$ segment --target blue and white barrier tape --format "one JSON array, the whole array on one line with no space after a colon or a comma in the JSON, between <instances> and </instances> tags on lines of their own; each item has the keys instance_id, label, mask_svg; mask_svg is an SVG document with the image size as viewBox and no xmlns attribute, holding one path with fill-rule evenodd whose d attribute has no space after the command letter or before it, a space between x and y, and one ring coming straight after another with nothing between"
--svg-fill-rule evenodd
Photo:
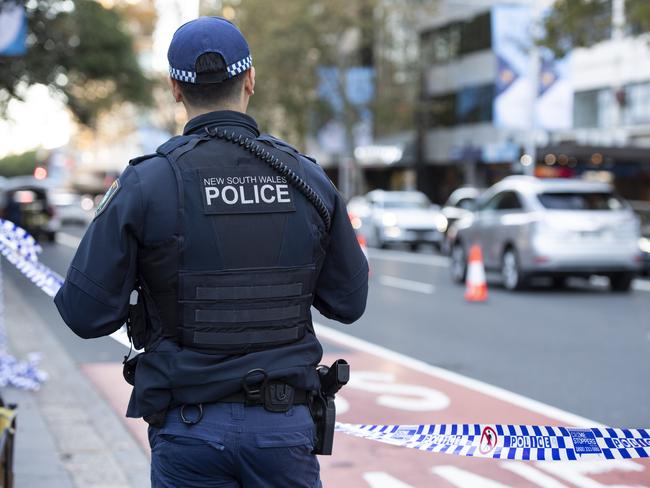
<instances>
[{"instance_id":1,"label":"blue and white barrier tape","mask_svg":"<svg viewBox=\"0 0 650 488\"><path fill-rule=\"evenodd\" d=\"M38 255L42 250L40 246L32 236L23 229L8 221L0 219L0 253L24 275L50 296L54 296L63 282L63 278L38 261ZM47 378L47 374L38 368L40 360L40 354L36 353L29 354L26 361L19 361L8 353L6 331L4 321L4 300L2 276L0 269L0 387L11 386L28 390L37 390Z\"/></svg>"},{"instance_id":2,"label":"blue and white barrier tape","mask_svg":"<svg viewBox=\"0 0 650 488\"><path fill-rule=\"evenodd\" d=\"M548 460L560 461L586 459L629 459L650 457L650 429L576 428L545 426L469 424L407 425L363 425L336 423L336 431L350 435L398 446L426 451L472 457L533 461ZM0 253L38 287L50 296L54 296L63 283L62 277L37 260L42 249L29 234L12 223L0 219ZM0 325L0 387L10 384L24 389L37 389L47 376L36 367L40 356L31 354L26 362L18 362L3 350L4 331Z\"/></svg>"},{"instance_id":3,"label":"blue and white barrier tape","mask_svg":"<svg viewBox=\"0 0 650 488\"><path fill-rule=\"evenodd\" d=\"M64 280L60 275L38 261L38 254L42 253L42 248L36 242L32 236L28 234L25 230L6 220L0 219L0 253L24 275L33 283L49 296L54 297L59 289L62 285Z\"/></svg>"},{"instance_id":4,"label":"blue and white barrier tape","mask_svg":"<svg viewBox=\"0 0 650 488\"><path fill-rule=\"evenodd\" d=\"M470 457L480 457L497 459L547 461L561 461L585 459L629 459L650 457L650 429L578 428L547 426L468 424L410 425L360 425L337 423L336 431L397 446L433 452L451 454Z\"/></svg>"}]
</instances>

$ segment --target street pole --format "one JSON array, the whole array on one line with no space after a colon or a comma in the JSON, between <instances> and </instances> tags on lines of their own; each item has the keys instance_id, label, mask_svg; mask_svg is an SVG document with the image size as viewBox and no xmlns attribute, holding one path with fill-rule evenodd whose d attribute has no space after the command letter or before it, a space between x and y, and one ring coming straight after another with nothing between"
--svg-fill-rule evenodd
<instances>
[{"instance_id":1,"label":"street pole","mask_svg":"<svg viewBox=\"0 0 650 488\"><path fill-rule=\"evenodd\" d=\"M529 57L530 83L531 87L530 102L530 127L527 135L525 147L525 152L531 159L522 164L523 174L530 176L534 176L537 159L536 155L537 149L537 114L536 112L538 95L540 83L541 55L539 47L537 45L538 23L541 17L541 8L538 1L532 0L532 18L531 22L532 40L532 44L530 48Z\"/></svg>"}]
</instances>

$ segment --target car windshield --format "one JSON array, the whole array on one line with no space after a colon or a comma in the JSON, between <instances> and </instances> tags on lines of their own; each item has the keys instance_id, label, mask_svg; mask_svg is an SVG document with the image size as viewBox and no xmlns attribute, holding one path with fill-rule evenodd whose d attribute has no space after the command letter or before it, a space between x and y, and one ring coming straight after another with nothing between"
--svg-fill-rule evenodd
<instances>
[{"instance_id":1,"label":"car windshield","mask_svg":"<svg viewBox=\"0 0 650 488\"><path fill-rule=\"evenodd\" d=\"M408 208L426 209L430 207L430 203L424 199L396 199L392 200L384 200L384 208L389 209L410 209Z\"/></svg>"},{"instance_id":2,"label":"car windshield","mask_svg":"<svg viewBox=\"0 0 650 488\"><path fill-rule=\"evenodd\" d=\"M473 198L461 198L456 204L455 206L466 210L472 210L475 208L476 204L476 200Z\"/></svg>"},{"instance_id":3,"label":"car windshield","mask_svg":"<svg viewBox=\"0 0 650 488\"><path fill-rule=\"evenodd\" d=\"M553 210L620 210L626 207L623 200L615 194L607 192L548 192L538 195L539 200L545 208Z\"/></svg>"}]
</instances>

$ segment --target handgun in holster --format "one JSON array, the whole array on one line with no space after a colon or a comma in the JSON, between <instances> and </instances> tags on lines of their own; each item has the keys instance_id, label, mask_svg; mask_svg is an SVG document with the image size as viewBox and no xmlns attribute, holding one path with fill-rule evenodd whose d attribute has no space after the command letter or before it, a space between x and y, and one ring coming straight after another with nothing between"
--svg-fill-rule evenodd
<instances>
[{"instance_id":1,"label":"handgun in holster","mask_svg":"<svg viewBox=\"0 0 650 488\"><path fill-rule=\"evenodd\" d=\"M129 304L128 314L126 324L127 334L131 342L132 348L138 350L144 348L147 341L150 330L147 325L147 312L142 287L136 286L135 292L137 292L137 302ZM135 381L135 372L139 354L130 359L129 358L131 351L130 349L129 355L125 356L123 364L123 375L128 384L134 385Z\"/></svg>"},{"instance_id":2,"label":"handgun in holster","mask_svg":"<svg viewBox=\"0 0 650 488\"><path fill-rule=\"evenodd\" d=\"M336 415L336 410L334 401L335 395L349 380L349 365L344 359L338 359L329 368L325 366L321 366L317 369L320 379L321 386L319 392L311 398L310 409L316 425L317 433L317 442L312 454L325 455L331 455L332 453Z\"/></svg>"}]
</instances>

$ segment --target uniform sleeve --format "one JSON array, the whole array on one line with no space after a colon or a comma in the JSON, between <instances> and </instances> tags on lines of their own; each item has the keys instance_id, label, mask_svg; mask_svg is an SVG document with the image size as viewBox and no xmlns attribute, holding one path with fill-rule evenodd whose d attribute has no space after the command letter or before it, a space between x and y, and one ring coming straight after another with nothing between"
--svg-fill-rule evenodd
<instances>
[{"instance_id":1,"label":"uniform sleeve","mask_svg":"<svg viewBox=\"0 0 650 488\"><path fill-rule=\"evenodd\" d=\"M93 338L108 335L117 330L126 321L130 294L134 287L136 276L136 263L139 235L143 226L143 207L140 183L135 168L129 165L118 180L118 187L102 207L100 203L98 213L86 232L71 263L64 284L57 294L54 301L64 321L81 338Z\"/></svg>"},{"instance_id":2,"label":"uniform sleeve","mask_svg":"<svg viewBox=\"0 0 650 488\"><path fill-rule=\"evenodd\" d=\"M359 319L365 310L368 290L368 263L358 243L356 236L349 219L345 203L337 191L337 193L330 234L330 240L323 266L317 282L314 306L325 316L343 323L351 323Z\"/></svg>"}]
</instances>

